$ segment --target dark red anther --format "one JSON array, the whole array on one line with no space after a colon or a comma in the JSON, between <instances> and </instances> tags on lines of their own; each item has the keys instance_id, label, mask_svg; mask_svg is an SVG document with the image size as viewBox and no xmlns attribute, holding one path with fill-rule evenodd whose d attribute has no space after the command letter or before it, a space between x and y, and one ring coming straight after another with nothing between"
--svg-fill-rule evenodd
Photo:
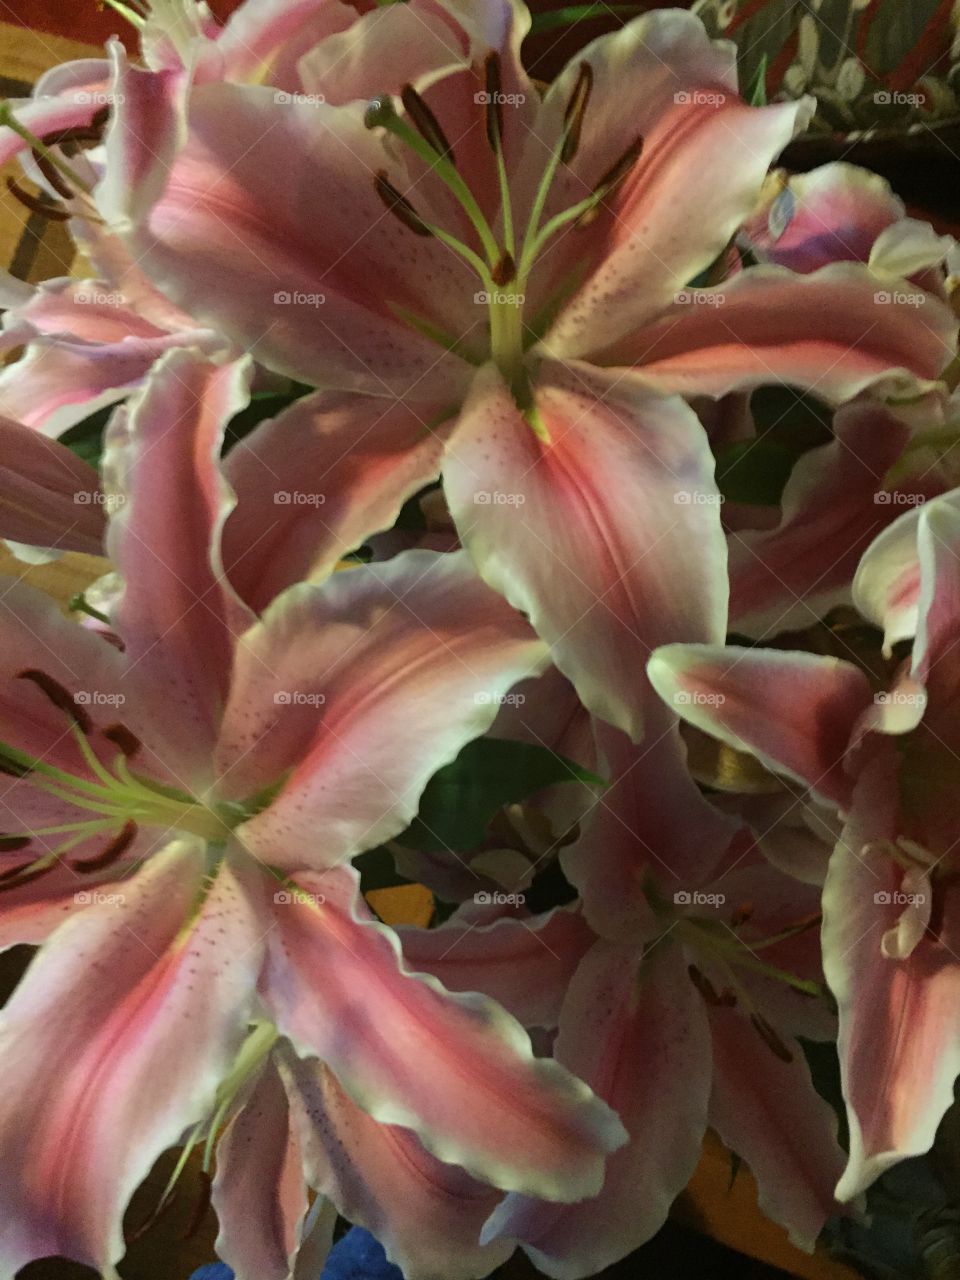
<instances>
[{"instance_id":1,"label":"dark red anther","mask_svg":"<svg viewBox=\"0 0 960 1280\"><path fill-rule=\"evenodd\" d=\"M754 905L751 903L744 903L733 912L730 919L730 924L732 928L736 929L751 919L754 911Z\"/></svg>"},{"instance_id":2,"label":"dark red anther","mask_svg":"<svg viewBox=\"0 0 960 1280\"><path fill-rule=\"evenodd\" d=\"M388 210L402 222L408 229L421 236L431 236L432 232L421 219L412 205L389 180L385 172L381 171L376 175L375 184L377 193Z\"/></svg>"},{"instance_id":3,"label":"dark red anther","mask_svg":"<svg viewBox=\"0 0 960 1280\"><path fill-rule=\"evenodd\" d=\"M455 164L455 157L453 149L433 112L418 92L408 83L401 92L401 100L406 111L412 122L420 134L437 153Z\"/></svg>"},{"instance_id":4,"label":"dark red anther","mask_svg":"<svg viewBox=\"0 0 960 1280\"><path fill-rule=\"evenodd\" d=\"M583 61L580 65L579 73L564 114L564 138L561 150L561 161L567 165L573 160L579 149L584 118L591 94L593 82L593 71L589 63Z\"/></svg>"},{"instance_id":5,"label":"dark red anther","mask_svg":"<svg viewBox=\"0 0 960 1280\"><path fill-rule=\"evenodd\" d=\"M751 1023L762 1039L778 1059L788 1064L793 1062L794 1058L793 1054L770 1023L759 1014L753 1013L750 1018Z\"/></svg>"},{"instance_id":6,"label":"dark red anther","mask_svg":"<svg viewBox=\"0 0 960 1280\"><path fill-rule=\"evenodd\" d=\"M721 999L711 982L695 964L689 964L688 969L688 974L695 987L708 1004L715 1007L720 1005Z\"/></svg>"},{"instance_id":7,"label":"dark red anther","mask_svg":"<svg viewBox=\"0 0 960 1280\"><path fill-rule=\"evenodd\" d=\"M92 720L82 705L78 703L74 695L56 680L45 672L35 669L27 669L18 673L18 678L29 680L40 690L57 709L64 712L73 719L84 734L89 735L93 727Z\"/></svg>"},{"instance_id":8,"label":"dark red anther","mask_svg":"<svg viewBox=\"0 0 960 1280\"><path fill-rule=\"evenodd\" d=\"M75 197L75 193L58 171L56 167L47 156L34 149L32 154L38 168L52 188L65 200L71 200Z\"/></svg>"},{"instance_id":9,"label":"dark red anther","mask_svg":"<svg viewBox=\"0 0 960 1280\"><path fill-rule=\"evenodd\" d=\"M102 733L104 737L115 744L126 758L133 758L143 748L140 740L131 730L121 723L115 723L103 729Z\"/></svg>"},{"instance_id":10,"label":"dark red anther","mask_svg":"<svg viewBox=\"0 0 960 1280\"><path fill-rule=\"evenodd\" d=\"M26 836L18 835L0 835L0 852L4 853L9 852L17 852L28 847L31 843L31 838Z\"/></svg>"},{"instance_id":11,"label":"dark red anther","mask_svg":"<svg viewBox=\"0 0 960 1280\"><path fill-rule=\"evenodd\" d=\"M487 56L484 66L485 96L485 125L488 142L496 155L502 146L503 127L503 99L500 54L496 51L491 51Z\"/></svg>"},{"instance_id":12,"label":"dark red anther","mask_svg":"<svg viewBox=\"0 0 960 1280\"><path fill-rule=\"evenodd\" d=\"M127 852L137 835L139 826L132 820L128 820L115 837L111 840L103 851L93 857L75 861L71 864L74 870L83 874L87 874L104 869L117 861Z\"/></svg>"},{"instance_id":13,"label":"dark red anther","mask_svg":"<svg viewBox=\"0 0 960 1280\"><path fill-rule=\"evenodd\" d=\"M202 1170L198 1175L199 1187L199 1197L190 1220L181 1238L185 1241L194 1237L200 1229L211 1203L212 1195L212 1180L210 1174Z\"/></svg>"},{"instance_id":14,"label":"dark red anther","mask_svg":"<svg viewBox=\"0 0 960 1280\"><path fill-rule=\"evenodd\" d=\"M65 211L56 208L23 190L13 178L8 176L5 181L8 189L20 203L32 212L52 221L64 222L69 221L72 215Z\"/></svg>"}]
</instances>

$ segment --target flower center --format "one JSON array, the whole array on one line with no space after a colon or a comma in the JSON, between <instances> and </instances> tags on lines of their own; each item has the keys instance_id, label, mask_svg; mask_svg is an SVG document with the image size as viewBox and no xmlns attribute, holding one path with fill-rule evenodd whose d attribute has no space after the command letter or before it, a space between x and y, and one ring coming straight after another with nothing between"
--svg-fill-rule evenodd
<instances>
[{"instance_id":1,"label":"flower center","mask_svg":"<svg viewBox=\"0 0 960 1280\"><path fill-rule=\"evenodd\" d=\"M640 156L643 141L639 137L607 172L583 200L544 221L546 202L560 166L571 163L579 149L583 123L592 90L593 74L589 63L583 62L564 114L563 128L542 175L522 235L518 235L502 143L504 97L499 53L491 52L484 65L485 92L477 95L484 112L485 133L496 161L500 192L499 215L492 226L457 167L454 151L432 111L413 86L407 85L400 96L407 115L400 117L390 96L379 96L369 103L364 120L368 129L383 128L425 162L456 199L476 233L478 250L422 217L408 197L381 171L375 179L376 191L388 209L414 234L435 237L470 264L484 287L479 295L488 307L490 354L522 405L529 400L524 382L523 360L526 349L539 338L542 325L535 316L530 324L524 323L524 307L531 271L547 243L565 226L591 220L599 206L619 188ZM420 331L454 349L457 340L441 334L427 322L406 313L404 318ZM553 315L556 304L546 310Z\"/></svg>"},{"instance_id":2,"label":"flower center","mask_svg":"<svg viewBox=\"0 0 960 1280\"><path fill-rule=\"evenodd\" d=\"M180 790L132 771L129 762L142 748L133 732L119 722L97 730L84 704L48 674L37 670L24 670L17 677L32 682L69 720L69 729L89 773L79 774L53 765L0 740L0 771L18 778L28 778L33 787L90 815L84 818L0 838L0 851L23 852L27 861L0 874L0 890L19 886L44 874L79 845L102 834L105 838L105 847L93 857L74 858L70 865L79 873L97 872L118 861L129 849L142 826L192 833L213 844L224 844L233 829L251 814L248 805L208 804ZM119 749L109 768L98 756L89 740L97 733ZM52 850L46 841L57 836L64 837ZM33 842L43 841L43 852L38 854Z\"/></svg>"}]
</instances>

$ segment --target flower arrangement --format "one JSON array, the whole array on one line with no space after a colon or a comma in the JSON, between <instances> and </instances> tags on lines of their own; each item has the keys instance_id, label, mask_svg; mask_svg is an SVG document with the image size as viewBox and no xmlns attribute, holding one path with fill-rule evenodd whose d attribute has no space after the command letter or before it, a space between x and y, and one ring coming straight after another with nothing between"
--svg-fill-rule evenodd
<instances>
[{"instance_id":1,"label":"flower arrangement","mask_svg":"<svg viewBox=\"0 0 960 1280\"><path fill-rule=\"evenodd\" d=\"M163 1214L188 1164L201 1169L223 1260L239 1280L318 1276L338 1216L370 1232L406 1280L480 1280L521 1248L543 1276L579 1280L619 1261L656 1234L696 1168L708 1128L754 1173L763 1211L810 1251L828 1223L856 1222L878 1177L931 1148L960 1073L960 961L953 781L960 775L960 533L956 250L874 174L840 161L794 175L776 162L814 117L812 100L738 88L736 48L682 8L648 12L585 45L548 86L531 78L522 52L531 17L520 0L424 0L352 7L330 0L246 0L224 24L194 0L110 1L139 34L139 57L112 41L103 59L61 64L0 111L0 159L20 165L9 198L68 226L86 269L36 285L0 278L7 362L0 373L0 534L17 557L93 565L69 609L13 576L0 590L0 942L38 948L0 1017L0 1275L57 1254L115 1276L125 1253L124 1211L163 1151L180 1153L153 1213ZM372 890L421 885L429 919L386 924ZM813 1081L810 1046L837 1047L842 1116Z\"/></svg>"}]
</instances>

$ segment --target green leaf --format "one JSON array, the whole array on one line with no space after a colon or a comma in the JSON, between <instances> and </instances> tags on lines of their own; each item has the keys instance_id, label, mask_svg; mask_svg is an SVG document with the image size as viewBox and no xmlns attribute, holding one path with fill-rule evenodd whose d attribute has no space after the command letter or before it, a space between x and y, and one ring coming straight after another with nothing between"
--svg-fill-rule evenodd
<instances>
[{"instance_id":1,"label":"green leaf","mask_svg":"<svg viewBox=\"0 0 960 1280\"><path fill-rule=\"evenodd\" d=\"M428 783L421 799L418 816L398 841L405 846L426 851L446 848L461 851L471 851L482 845L490 819L506 805L522 801L540 789L557 783L578 781L604 787L605 781L580 766L536 744L482 737L469 743L452 763L439 770Z\"/></svg>"},{"instance_id":2,"label":"green leaf","mask_svg":"<svg viewBox=\"0 0 960 1280\"><path fill-rule=\"evenodd\" d=\"M768 55L764 52L757 67L753 78L744 95L745 98L752 106L767 106L766 79L768 64Z\"/></svg>"},{"instance_id":3,"label":"green leaf","mask_svg":"<svg viewBox=\"0 0 960 1280\"><path fill-rule=\"evenodd\" d=\"M646 7L635 5L596 3L589 3L565 7L558 10L534 14L532 19L531 34L547 32L566 26L574 25L584 20L604 16L619 16L631 18L646 12Z\"/></svg>"},{"instance_id":4,"label":"green leaf","mask_svg":"<svg viewBox=\"0 0 960 1280\"><path fill-rule=\"evenodd\" d=\"M725 500L751 505L778 505L783 492L797 456L781 444L760 440L736 444L722 451L717 458L717 483Z\"/></svg>"},{"instance_id":5,"label":"green leaf","mask_svg":"<svg viewBox=\"0 0 960 1280\"><path fill-rule=\"evenodd\" d=\"M270 391L254 393L248 406L235 415L227 427L224 438L223 454L227 453L240 441L249 435L262 423L273 418L305 395L312 393L313 388L299 383L293 383L289 389L281 392Z\"/></svg>"},{"instance_id":6,"label":"green leaf","mask_svg":"<svg viewBox=\"0 0 960 1280\"><path fill-rule=\"evenodd\" d=\"M103 408L67 430L60 438L61 442L79 457L98 469L103 449L103 437L106 426L116 406L112 404Z\"/></svg>"}]
</instances>

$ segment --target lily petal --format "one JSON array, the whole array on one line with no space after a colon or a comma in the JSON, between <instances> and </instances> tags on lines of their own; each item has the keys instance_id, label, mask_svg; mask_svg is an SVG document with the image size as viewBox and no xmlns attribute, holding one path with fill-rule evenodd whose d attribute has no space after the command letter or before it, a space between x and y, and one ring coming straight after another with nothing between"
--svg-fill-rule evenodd
<instances>
[{"instance_id":1,"label":"lily petal","mask_svg":"<svg viewBox=\"0 0 960 1280\"><path fill-rule=\"evenodd\" d=\"M397 929L405 961L415 972L433 974L449 991L476 991L495 999L525 1027L553 1028L558 1024L563 998L573 973L595 937L580 913L561 908L531 918L506 916L486 925L454 918L433 929L402 927Z\"/></svg>"},{"instance_id":2,"label":"lily petal","mask_svg":"<svg viewBox=\"0 0 960 1280\"><path fill-rule=\"evenodd\" d=\"M114 1277L113 1265L125 1251L120 1223L125 1204L158 1155L211 1107L217 1085L241 1039L261 957L251 911L229 869L222 867L195 921L183 930L203 880L203 845L191 837L176 842L124 885L121 902L105 901L70 919L46 944L4 1010L0 1024L0 1057L8 1087L0 1107L4 1151L17 1153L16 1165L3 1178L0 1261L9 1275L37 1256L61 1255L86 1263Z\"/></svg>"},{"instance_id":3,"label":"lily petal","mask_svg":"<svg viewBox=\"0 0 960 1280\"><path fill-rule=\"evenodd\" d=\"M689 291L689 300L674 305L652 324L636 331L627 341L603 352L603 364L632 366L649 386L670 394L721 396L776 381L807 389L829 401L844 401L871 387L875 394L908 398L933 384L956 350L957 321L939 299L904 283L897 289L888 281L879 281L868 267L840 262L804 276L775 267L753 267L711 290Z\"/></svg>"},{"instance_id":4,"label":"lily petal","mask_svg":"<svg viewBox=\"0 0 960 1280\"><path fill-rule=\"evenodd\" d=\"M219 535L232 503L218 465L224 426L248 402L249 361L225 365L210 364L188 351L172 351L162 361L128 411L113 416L102 466L114 509L107 540L108 552L125 584L115 613L115 626L124 642L127 669L155 711L157 729L186 772L208 774L220 713L228 691L235 639L253 620L253 614L242 605L227 583L220 560Z\"/></svg>"},{"instance_id":5,"label":"lily petal","mask_svg":"<svg viewBox=\"0 0 960 1280\"><path fill-rule=\"evenodd\" d=\"M254 609L262 610L281 590L300 581L325 579L345 554L358 548L368 536L393 526L404 502L439 475L445 433L442 406L333 393L322 393L302 399L231 449L223 468L239 502L224 530L223 558L230 580L242 598Z\"/></svg>"},{"instance_id":6,"label":"lily petal","mask_svg":"<svg viewBox=\"0 0 960 1280\"><path fill-rule=\"evenodd\" d=\"M96 554L101 553L105 521L97 472L70 450L15 421L0 418L0 523L0 537L31 545Z\"/></svg>"},{"instance_id":7,"label":"lily petal","mask_svg":"<svg viewBox=\"0 0 960 1280\"><path fill-rule=\"evenodd\" d=\"M136 78L123 85L124 102L117 113L130 112L131 123L110 133L111 165L121 175L149 171L132 209L126 191L131 178L118 179L122 191L102 206L151 280L191 316L221 332L269 368L312 385L429 400L436 396L458 400L468 380L470 365L398 317L398 308L441 328L455 342L481 326L482 310L472 304L474 288L468 267L437 239L417 236L386 211L376 191L375 175L393 164L378 138L363 127L362 111L300 101L281 102L270 89L218 84L196 86L183 108L190 126L186 141L162 164L135 131L140 115L156 113L156 91ZM274 167L276 154L285 154L300 176L278 206ZM324 217L318 222L315 192L325 191Z\"/></svg>"},{"instance_id":8,"label":"lily petal","mask_svg":"<svg viewBox=\"0 0 960 1280\"><path fill-rule=\"evenodd\" d=\"M715 1071L709 1121L724 1143L744 1158L758 1182L760 1209L769 1217L787 1227L792 1243L811 1252L827 1219L839 1211L832 1193L846 1160L837 1138L837 1117L831 1106L817 1093L799 1045L794 1046L792 1062L787 1063L774 1054L741 1011L718 1008L710 1013Z\"/></svg>"},{"instance_id":9,"label":"lily petal","mask_svg":"<svg viewBox=\"0 0 960 1280\"><path fill-rule=\"evenodd\" d=\"M408 1280L476 1280L491 1273L512 1251L512 1243L481 1246L477 1243L483 1222L498 1202L501 1193L469 1177L463 1170L433 1158L407 1128L379 1123L351 1100L327 1065L310 1060L304 1061L289 1053L282 1057L282 1070L290 1096L292 1121L300 1136L309 1183L329 1198L349 1221L370 1230Z\"/></svg>"},{"instance_id":10,"label":"lily petal","mask_svg":"<svg viewBox=\"0 0 960 1280\"><path fill-rule=\"evenodd\" d=\"M261 990L278 1026L302 1055L315 1056L326 1062L350 1097L378 1122L410 1128L432 1155L502 1189L526 1191L553 1199L570 1200L595 1193L602 1183L604 1156L623 1142L623 1131L615 1115L580 1082L554 1061L534 1058L526 1033L510 1015L481 994L449 994L437 980L405 971L396 935L363 909L358 874L350 867L300 875L296 877L297 890L275 894Z\"/></svg>"},{"instance_id":11,"label":"lily petal","mask_svg":"<svg viewBox=\"0 0 960 1280\"><path fill-rule=\"evenodd\" d=\"M247 847L269 864L290 869L331 866L396 836L415 816L420 794L433 773L491 725L501 697L517 681L544 668L546 652L525 622L476 579L464 553L438 554L412 550L387 562L359 567L334 576L321 588L305 584L284 593L239 643L233 689L226 711L216 761L222 790L240 800L285 777L284 785L267 808L237 830Z\"/></svg>"},{"instance_id":12,"label":"lily petal","mask_svg":"<svg viewBox=\"0 0 960 1280\"><path fill-rule=\"evenodd\" d=\"M679 400L650 397L630 379L613 380L600 370L544 364L535 392L540 435L521 415L495 367L486 368L478 376L449 445L444 470L445 492L459 531L484 579L527 615L589 710L636 738L643 734L643 706L650 698L641 671L650 649L667 639L721 639L726 603L725 543L720 532L719 501L707 437L691 410Z\"/></svg>"},{"instance_id":13,"label":"lily petal","mask_svg":"<svg viewBox=\"0 0 960 1280\"><path fill-rule=\"evenodd\" d=\"M781 520L775 529L739 531L730 534L731 626L738 632L759 637L813 624L838 603L847 603L858 561L883 525L903 510L907 501L920 498L907 485L891 491L884 488L884 477L902 453L911 433L905 423L882 405L866 401L845 406L836 415L833 441L802 456L795 465L783 493Z\"/></svg>"},{"instance_id":14,"label":"lily petal","mask_svg":"<svg viewBox=\"0 0 960 1280\"><path fill-rule=\"evenodd\" d=\"M796 778L822 797L843 808L849 803L853 783L842 765L858 718L874 701L867 677L851 663L802 652L672 644L655 652L647 671L658 694L684 719L739 750L750 752L769 768Z\"/></svg>"},{"instance_id":15,"label":"lily petal","mask_svg":"<svg viewBox=\"0 0 960 1280\"><path fill-rule=\"evenodd\" d=\"M215 1250L232 1269L237 1280L288 1280L299 1244L301 1229L308 1207L301 1152L289 1113L285 1091L274 1061L269 1057L238 1105L239 1109L217 1144L216 1174L212 1185L212 1201L220 1226Z\"/></svg>"},{"instance_id":16,"label":"lily petal","mask_svg":"<svg viewBox=\"0 0 960 1280\"><path fill-rule=\"evenodd\" d=\"M654 918L644 889L652 874L668 896L701 885L723 856L741 824L721 814L704 797L687 770L687 759L676 716L665 706L651 707L644 741L636 747L621 732L600 724L596 728L611 784L600 795L592 815L585 821L580 839L560 853L563 870L582 895L585 913L596 933L608 939L624 941L649 935Z\"/></svg>"},{"instance_id":17,"label":"lily petal","mask_svg":"<svg viewBox=\"0 0 960 1280\"><path fill-rule=\"evenodd\" d=\"M897 900L902 874L888 856L871 845L897 835L897 756L892 746L864 770L854 797L854 809L832 857L823 895L823 949L825 974L839 1006L841 1070L850 1126L850 1156L836 1194L841 1201L855 1197L889 1166L930 1149L941 1118L953 1099L954 1082L960 1070L960 1039L955 1014L960 998L960 968L953 953L928 935L902 960L885 957L880 946L884 935L896 925L905 905Z\"/></svg>"},{"instance_id":18,"label":"lily petal","mask_svg":"<svg viewBox=\"0 0 960 1280\"><path fill-rule=\"evenodd\" d=\"M643 972L638 974L639 950L599 942L585 959L572 984L563 1013L556 1055L589 1082L619 1111L630 1133L631 1143L610 1157L601 1194L564 1208L510 1194L488 1222L482 1240L516 1237L539 1270L558 1280L576 1280L596 1274L651 1238L664 1222L672 1202L688 1182L698 1162L705 1131L712 1070L709 1028L702 1000L687 975L680 950L667 944L654 950Z\"/></svg>"}]
</instances>

